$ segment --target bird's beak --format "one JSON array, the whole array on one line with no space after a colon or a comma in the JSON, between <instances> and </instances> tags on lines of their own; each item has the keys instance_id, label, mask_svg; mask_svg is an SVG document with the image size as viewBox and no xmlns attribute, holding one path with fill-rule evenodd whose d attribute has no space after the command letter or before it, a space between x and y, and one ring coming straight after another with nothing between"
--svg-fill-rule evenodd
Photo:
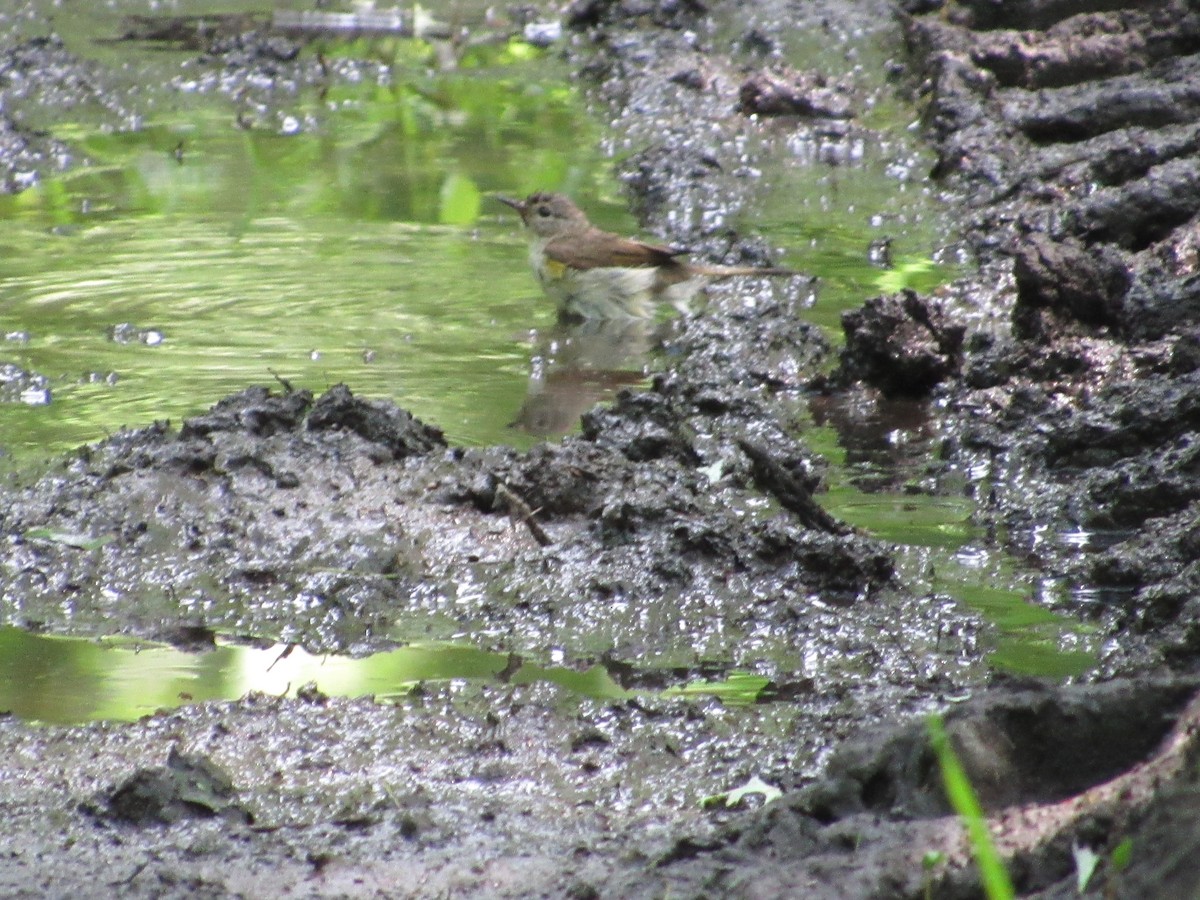
<instances>
[{"instance_id":1,"label":"bird's beak","mask_svg":"<svg viewBox=\"0 0 1200 900\"><path fill-rule=\"evenodd\" d=\"M500 195L493 195L495 199L517 211L524 220L526 209L526 205L524 201L518 200Z\"/></svg>"}]
</instances>

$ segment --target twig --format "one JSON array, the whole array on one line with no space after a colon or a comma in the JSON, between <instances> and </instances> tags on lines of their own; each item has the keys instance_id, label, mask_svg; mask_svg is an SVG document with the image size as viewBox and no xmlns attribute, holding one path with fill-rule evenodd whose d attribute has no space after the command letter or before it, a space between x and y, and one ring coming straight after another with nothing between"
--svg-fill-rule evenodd
<instances>
[{"instance_id":1,"label":"twig","mask_svg":"<svg viewBox=\"0 0 1200 900\"><path fill-rule=\"evenodd\" d=\"M502 483L497 483L495 490L495 501L503 501L511 518L523 521L536 541L543 547L551 545L555 543L535 519L535 512L528 504Z\"/></svg>"},{"instance_id":2,"label":"twig","mask_svg":"<svg viewBox=\"0 0 1200 900\"><path fill-rule=\"evenodd\" d=\"M817 503L810 488L799 478L784 467L764 447L745 439L738 439L738 445L750 460L753 477L760 489L773 495L782 506L795 513L805 527L838 535L845 535L853 532L850 527L836 519Z\"/></svg>"}]
</instances>

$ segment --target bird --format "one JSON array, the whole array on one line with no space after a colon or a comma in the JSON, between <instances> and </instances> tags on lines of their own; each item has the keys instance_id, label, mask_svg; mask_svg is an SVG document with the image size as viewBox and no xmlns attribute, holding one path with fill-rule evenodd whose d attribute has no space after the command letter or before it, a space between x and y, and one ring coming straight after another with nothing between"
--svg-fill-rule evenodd
<instances>
[{"instance_id":1,"label":"bird","mask_svg":"<svg viewBox=\"0 0 1200 900\"><path fill-rule=\"evenodd\" d=\"M529 262L545 293L556 302L560 319L567 321L652 317L659 302L669 302L681 309L699 291L706 279L739 276L792 276L798 273L782 267L728 266L693 263L678 258L688 251L655 245L602 230L591 223L584 212L569 198L559 193L535 192L522 201L498 195L496 199L517 211L530 237Z\"/></svg>"}]
</instances>

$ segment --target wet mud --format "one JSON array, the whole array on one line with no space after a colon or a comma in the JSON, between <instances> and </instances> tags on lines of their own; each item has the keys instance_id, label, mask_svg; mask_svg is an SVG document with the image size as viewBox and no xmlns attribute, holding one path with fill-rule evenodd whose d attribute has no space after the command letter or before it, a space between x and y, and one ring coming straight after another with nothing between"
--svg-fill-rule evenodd
<instances>
[{"instance_id":1,"label":"wet mud","mask_svg":"<svg viewBox=\"0 0 1200 900\"><path fill-rule=\"evenodd\" d=\"M966 388L953 401L962 413L955 446L959 453L1020 477L997 479L983 517L1006 528L1013 548L1088 590L1086 602L1068 603L1074 613L1095 616L1113 634L1106 660L1111 673L1160 663L1194 626L1182 605L1168 619L1147 613L1152 599L1181 578L1197 587L1186 535L1196 515L1196 468L1190 461L1196 433L1196 253L1195 155L1185 135L1196 130L1197 115L1186 95L1200 40L1196 11L1181 3L1160 3L1127 10L1081 11L1039 32L975 31L974 7L963 25L924 15L905 21L910 45L927 55L923 71L942 178L966 194L971 236L987 278L1003 288L997 299L1010 304L1010 332L968 335L964 365ZM1094 535L1087 553L1030 538L1044 526L1060 532L1079 528ZM1019 73L996 62L995 47L1004 43L1034 67ZM1050 81L1031 73L1046 55L1064 61ZM1166 630L1149 637L1150 620ZM1142 544L1157 548L1149 559Z\"/></svg>"},{"instance_id":2,"label":"wet mud","mask_svg":"<svg viewBox=\"0 0 1200 900\"><path fill-rule=\"evenodd\" d=\"M1075 845L1102 856L1089 890L1099 896L1192 896L1200 889L1194 857L1200 527L1200 363L1195 135L1200 21L1185 3L912 3L899 15L885 4L712 4L586 0L566 7L564 52L615 141L640 148L618 165L645 227L720 263L775 262L775 251L727 224L754 189L755 151L742 138L767 123L830 139L871 136L852 116L863 100L844 73L798 74L770 61L771 35L784 27L821 29L850 48L858 32L888 27L907 41L892 87L917 97L938 162L930 176L954 198L978 267L934 296L871 297L844 318L846 345L838 354L803 317L806 282L714 288L704 309L679 317L660 338L668 364L648 389L585 412L581 435L529 450L449 447L434 424L338 385L318 397L286 386L250 387L186 422L131 429L2 486L0 596L9 622L52 633L123 634L203 647L213 633L360 655L423 637L451 638L583 668L600 661L623 686L649 686L663 664L700 674L711 658L759 671L784 687L749 720L712 701L567 699L546 684L424 688L388 704L327 698L317 690L190 706L135 722L46 729L0 720L0 796L7 811L0 884L7 895L964 897L981 895L962 831L943 795L921 714L941 709L1022 897L1076 897ZM976 519L1012 552L1064 587L1049 603L1104 634L1099 671L1068 686L988 675L974 614L906 585L891 547L834 519L819 506L826 464L806 447L797 403L806 396L926 407L939 467L978 470ZM245 70L262 98L312 77L318 63L253 32L204 48L215 90ZM46 91L91 71L49 41L3 46L3 67L25 66ZM29 132L2 156L7 185L67 163L51 133ZM760 810L700 807L698 798L756 774L786 793ZM741 26L734 47L713 43L714 21ZM804 678L762 647L804 654ZM1119 866L1112 853L1131 837L1134 853Z\"/></svg>"}]
</instances>

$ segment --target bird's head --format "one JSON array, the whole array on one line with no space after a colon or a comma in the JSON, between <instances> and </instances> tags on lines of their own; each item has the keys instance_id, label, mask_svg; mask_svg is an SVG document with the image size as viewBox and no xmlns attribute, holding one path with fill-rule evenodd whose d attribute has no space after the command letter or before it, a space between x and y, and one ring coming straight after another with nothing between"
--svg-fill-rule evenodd
<instances>
[{"instance_id":1,"label":"bird's head","mask_svg":"<svg viewBox=\"0 0 1200 900\"><path fill-rule=\"evenodd\" d=\"M589 223L584 213L568 198L561 194L545 192L536 192L522 201L500 196L496 199L517 211L526 227L539 236L550 237L563 233L587 228Z\"/></svg>"}]
</instances>

